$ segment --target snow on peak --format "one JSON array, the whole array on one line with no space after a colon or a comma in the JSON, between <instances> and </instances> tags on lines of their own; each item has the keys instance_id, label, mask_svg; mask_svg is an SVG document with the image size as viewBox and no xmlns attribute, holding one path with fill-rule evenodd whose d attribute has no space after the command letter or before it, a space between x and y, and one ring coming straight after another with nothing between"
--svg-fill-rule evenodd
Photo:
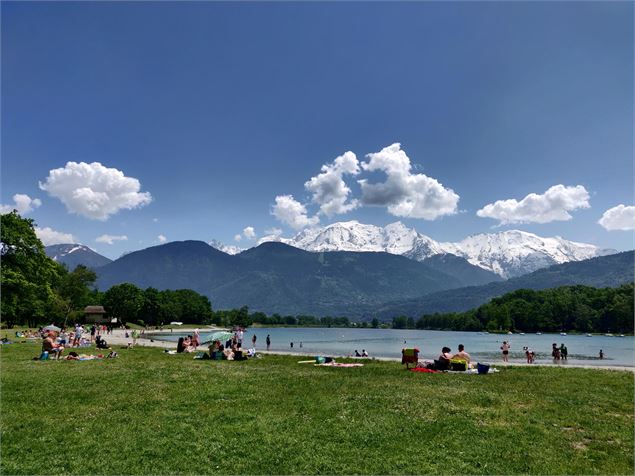
<instances>
[{"instance_id":1,"label":"snow on peak","mask_svg":"<svg viewBox=\"0 0 635 476\"><path fill-rule=\"evenodd\" d=\"M399 222L392 223L383 227L359 223L357 220L330 224L321 228L309 228L300 232L290 239L285 239L278 236L264 237L258 242L273 241L280 241L308 251L347 251L386 252L402 255L418 261L422 261L434 255L449 253L465 258L472 264L494 272L505 278L522 275L550 265L573 261L578 261L615 252L611 250L602 250L593 245L569 241L560 237L544 238L537 235L519 230L510 230L487 234L478 234L472 235L459 242L438 242Z\"/></svg>"},{"instance_id":2,"label":"snow on peak","mask_svg":"<svg viewBox=\"0 0 635 476\"><path fill-rule=\"evenodd\" d=\"M220 251L228 254L233 255L240 253L245 250L233 245L226 245L219 241L214 239L207 243L214 248Z\"/></svg>"}]
</instances>

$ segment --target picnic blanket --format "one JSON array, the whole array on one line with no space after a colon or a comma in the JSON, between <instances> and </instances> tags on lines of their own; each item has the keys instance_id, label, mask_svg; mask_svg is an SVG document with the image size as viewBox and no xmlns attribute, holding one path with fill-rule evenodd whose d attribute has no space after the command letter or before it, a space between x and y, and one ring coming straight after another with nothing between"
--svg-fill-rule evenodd
<instances>
[{"instance_id":1,"label":"picnic blanket","mask_svg":"<svg viewBox=\"0 0 635 476\"><path fill-rule=\"evenodd\" d=\"M364 364L358 363L343 363L332 362L328 363L314 364L314 366L320 366L339 367L359 367L364 366Z\"/></svg>"}]
</instances>

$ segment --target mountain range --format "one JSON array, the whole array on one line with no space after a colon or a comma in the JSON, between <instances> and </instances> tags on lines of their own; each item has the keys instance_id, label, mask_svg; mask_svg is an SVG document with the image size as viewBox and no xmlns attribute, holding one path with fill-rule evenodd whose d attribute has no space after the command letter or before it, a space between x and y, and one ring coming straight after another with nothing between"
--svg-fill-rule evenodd
<instances>
[{"instance_id":1,"label":"mountain range","mask_svg":"<svg viewBox=\"0 0 635 476\"><path fill-rule=\"evenodd\" d=\"M394 299L407 299L438 291L501 280L496 274L472 265L462 258L455 256L440 256L427 263L384 252L310 252L278 242L267 242L235 255L224 253L201 241L184 241L165 244L130 253L98 269L98 289L105 290L118 283L129 282L142 288L153 287L159 289L192 289L209 297L214 308L219 309L247 306L251 309L268 313L326 315L351 315L358 308L372 307Z\"/></svg>"},{"instance_id":2,"label":"mountain range","mask_svg":"<svg viewBox=\"0 0 635 476\"><path fill-rule=\"evenodd\" d=\"M438 242L398 222L382 227L351 221L334 223L321 228L308 228L298 233L292 239L271 235L260 239L259 243L270 241L279 241L307 251L337 251L382 252L406 256L417 261L424 261L435 255L450 254L464 258L470 263L483 269L494 272L505 279L520 276L551 265L580 260L616 253L616 250L602 249L594 245L574 242L558 237L544 238L534 234L517 230L512 230L489 234L480 234L472 235L459 242ZM217 248L235 253L237 249L227 250L222 244L215 242Z\"/></svg>"}]
</instances>

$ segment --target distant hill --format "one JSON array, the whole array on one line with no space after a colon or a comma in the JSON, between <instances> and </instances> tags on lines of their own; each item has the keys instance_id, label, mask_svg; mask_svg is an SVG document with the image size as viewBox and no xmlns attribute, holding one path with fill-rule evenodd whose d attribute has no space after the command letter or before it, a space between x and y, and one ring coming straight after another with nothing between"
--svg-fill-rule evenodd
<instances>
[{"instance_id":1,"label":"distant hill","mask_svg":"<svg viewBox=\"0 0 635 476\"><path fill-rule=\"evenodd\" d=\"M86 246L77 244L58 244L45 247L45 251L47 255L54 260L66 266L69 270L73 270L78 265L83 265L89 268L95 269L112 262L112 260L95 252Z\"/></svg>"},{"instance_id":2,"label":"distant hill","mask_svg":"<svg viewBox=\"0 0 635 476\"><path fill-rule=\"evenodd\" d=\"M371 307L393 299L406 299L437 291L500 279L497 275L471 265L461 258L435 261L430 265L393 254L381 252L308 252L279 242L267 242L236 255L228 255L203 242L196 240L164 244L128 254L98 270L98 287L102 290L123 282L130 282L142 288L172 289L189 288L209 297L215 310L248 305L251 310L282 314L341 315L351 316L359 313L358 308Z\"/></svg>"},{"instance_id":3,"label":"distant hill","mask_svg":"<svg viewBox=\"0 0 635 476\"><path fill-rule=\"evenodd\" d=\"M616 254L593 258L577 262L570 262L545 268L523 276L505 281L433 293L417 298L402 301L394 300L375 309L368 309L365 316L386 319L401 315L418 317L425 313L435 313L460 312L475 308L489 301L490 299L518 289L532 289L537 290L578 284L596 287L614 287L634 281L634 250Z\"/></svg>"}]
</instances>

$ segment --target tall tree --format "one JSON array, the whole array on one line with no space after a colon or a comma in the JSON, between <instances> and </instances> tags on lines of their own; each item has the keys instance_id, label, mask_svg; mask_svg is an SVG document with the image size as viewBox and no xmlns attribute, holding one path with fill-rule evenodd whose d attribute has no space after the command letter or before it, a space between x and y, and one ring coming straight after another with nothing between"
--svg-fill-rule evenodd
<instances>
[{"instance_id":1,"label":"tall tree","mask_svg":"<svg viewBox=\"0 0 635 476\"><path fill-rule=\"evenodd\" d=\"M1 251L2 263L0 278L2 314L3 319L8 325L21 324L35 326L48 316L55 306L55 300L54 286L65 271L63 267L47 257L44 251L44 247L35 234L33 220L21 218L18 212L14 211L0 216Z\"/></svg>"}]
</instances>

